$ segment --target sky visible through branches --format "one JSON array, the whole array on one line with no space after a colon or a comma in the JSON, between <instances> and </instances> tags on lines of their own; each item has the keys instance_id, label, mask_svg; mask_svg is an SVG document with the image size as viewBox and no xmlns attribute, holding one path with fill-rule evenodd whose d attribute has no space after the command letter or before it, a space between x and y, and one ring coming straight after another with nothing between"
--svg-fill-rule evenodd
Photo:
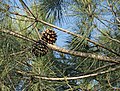
<instances>
[{"instance_id":1,"label":"sky visible through branches","mask_svg":"<svg viewBox=\"0 0 120 91\"><path fill-rule=\"evenodd\" d=\"M35 3L38 1L33 2L32 0L10 0L6 1L2 0L8 3L0 3L2 5L0 9L5 15L4 22L1 22L0 37L0 72L0 91L2 86L2 85L11 89L15 90L21 89L33 91L33 90L38 91L65 91L96 91L100 89L100 91L108 89L108 91L112 91L115 87L119 87L116 89L120 89L119 79L120 75L119 69L120 69L120 52L119 29L119 22L120 21L116 22L117 12L111 9L118 4L110 0L100 0L100 2L96 1L94 2L90 0L73 0L65 2L66 6L66 10L61 10L63 14L62 16L56 16L62 14L58 11L62 8L58 5L64 0L38 0L39 3ZM57 34L57 40L54 45L51 41L55 42L56 38L55 31ZM57 3L50 2L52 1L57 2ZM36 53L40 54L39 57ZM75 3L70 3L73 1ZM67 7L68 3L70 5ZM116 10L118 8L113 8ZM41 56L42 52L44 54ZM45 31L48 30L49 32Z\"/></svg>"}]
</instances>

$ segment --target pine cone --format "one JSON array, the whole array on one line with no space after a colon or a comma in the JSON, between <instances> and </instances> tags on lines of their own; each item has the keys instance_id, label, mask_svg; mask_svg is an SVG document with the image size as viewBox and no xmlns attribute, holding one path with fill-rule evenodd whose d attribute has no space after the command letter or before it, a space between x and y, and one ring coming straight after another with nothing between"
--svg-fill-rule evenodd
<instances>
[{"instance_id":1,"label":"pine cone","mask_svg":"<svg viewBox=\"0 0 120 91\"><path fill-rule=\"evenodd\" d=\"M56 43L54 42L58 39L56 38L57 36L55 32L55 31L48 29L42 33L42 35L41 39L50 44Z\"/></svg>"},{"instance_id":2,"label":"pine cone","mask_svg":"<svg viewBox=\"0 0 120 91\"><path fill-rule=\"evenodd\" d=\"M32 53L36 56L38 57L39 56L45 56L43 55L47 54L48 50L48 48L47 44L40 40L38 42L33 45Z\"/></svg>"}]
</instances>

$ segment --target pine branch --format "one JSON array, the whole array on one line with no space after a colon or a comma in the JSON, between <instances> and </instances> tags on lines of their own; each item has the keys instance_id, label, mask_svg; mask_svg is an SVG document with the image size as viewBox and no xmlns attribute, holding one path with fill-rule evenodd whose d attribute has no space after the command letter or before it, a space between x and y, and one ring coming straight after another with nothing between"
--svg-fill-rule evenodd
<instances>
[{"instance_id":1,"label":"pine branch","mask_svg":"<svg viewBox=\"0 0 120 91\"><path fill-rule=\"evenodd\" d=\"M111 72L115 71L120 69L120 66L117 66L119 67L109 69L105 71L95 73L81 76L75 77L70 77L58 78L54 78L42 77L38 76L40 75L35 75L35 74L22 71L17 71L17 73L19 73L23 75L30 76L32 76L39 79L46 80L58 81L71 80L81 79L85 78L94 77L96 76L105 74Z\"/></svg>"},{"instance_id":2,"label":"pine branch","mask_svg":"<svg viewBox=\"0 0 120 91\"><path fill-rule=\"evenodd\" d=\"M70 34L79 38L83 38L84 37L78 34L76 34L67 30L63 29L52 24L46 22L42 20L38 20L37 18L37 21L49 26L55 28L64 32ZM87 39L87 41L96 45L107 50L112 53L117 54L115 55L120 56L120 54L116 53L115 51L104 46L98 43L93 41L88 38L85 38L86 41Z\"/></svg>"},{"instance_id":3,"label":"pine branch","mask_svg":"<svg viewBox=\"0 0 120 91\"><path fill-rule=\"evenodd\" d=\"M100 60L105 62L116 63L120 63L120 58L109 57L101 55L98 55L90 53L80 52L69 50L55 46L56 45L47 44L48 47L53 50L56 51L68 54L80 57L87 57ZM8 30L1 29L0 32L8 33L9 34L17 37L31 42L34 43L38 42L37 41L33 39L27 38L27 37L12 31Z\"/></svg>"},{"instance_id":4,"label":"pine branch","mask_svg":"<svg viewBox=\"0 0 120 91\"><path fill-rule=\"evenodd\" d=\"M83 38L84 37L78 34L76 34L67 30L64 29L54 25L46 22L42 20L40 20L34 16L35 17L25 16L27 15L22 15L16 12L9 12L12 14L24 17L34 20L37 22L40 22L41 23L49 26L57 29L66 33L70 34L79 38ZM120 54L115 52L115 51L104 46L98 43L93 41L88 38L86 38L84 39L91 43L93 43L93 44L98 46L109 51L110 52L116 54L118 56L120 56ZM5 10L0 8L2 11L7 11ZM30 9L29 10L30 12Z\"/></svg>"}]
</instances>

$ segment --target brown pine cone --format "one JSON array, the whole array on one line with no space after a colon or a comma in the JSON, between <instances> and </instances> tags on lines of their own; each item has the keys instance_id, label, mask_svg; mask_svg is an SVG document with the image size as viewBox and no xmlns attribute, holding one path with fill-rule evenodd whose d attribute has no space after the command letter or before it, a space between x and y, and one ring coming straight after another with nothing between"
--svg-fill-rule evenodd
<instances>
[{"instance_id":1,"label":"brown pine cone","mask_svg":"<svg viewBox=\"0 0 120 91\"><path fill-rule=\"evenodd\" d=\"M55 31L48 29L46 31L42 32L42 35L41 39L50 44L56 43L54 42L58 39L56 38L57 36L55 32Z\"/></svg>"},{"instance_id":2,"label":"brown pine cone","mask_svg":"<svg viewBox=\"0 0 120 91\"><path fill-rule=\"evenodd\" d=\"M40 40L38 42L33 45L32 53L36 56L38 57L39 56L40 57L46 55L48 51L48 47L46 43Z\"/></svg>"}]
</instances>

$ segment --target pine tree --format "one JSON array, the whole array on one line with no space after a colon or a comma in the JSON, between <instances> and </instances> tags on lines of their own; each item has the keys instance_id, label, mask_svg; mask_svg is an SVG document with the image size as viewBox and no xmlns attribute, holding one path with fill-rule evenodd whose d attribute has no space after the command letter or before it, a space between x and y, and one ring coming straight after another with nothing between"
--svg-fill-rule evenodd
<instances>
[{"instance_id":1,"label":"pine tree","mask_svg":"<svg viewBox=\"0 0 120 91\"><path fill-rule=\"evenodd\" d=\"M119 73L120 65L119 67L120 55L120 26L119 28L120 22L119 15L120 5L119 7L120 1L118 0L30 0L6 0L8 1L2 0L0 3L0 91L99 91L97 90L106 91L120 90L119 77ZM63 31L64 35L68 35L65 39L67 44L61 48L57 45L62 43L58 42L55 42L60 40L60 33L62 33L58 31ZM61 27L65 27L68 26L68 29L64 29Z\"/></svg>"}]
</instances>

